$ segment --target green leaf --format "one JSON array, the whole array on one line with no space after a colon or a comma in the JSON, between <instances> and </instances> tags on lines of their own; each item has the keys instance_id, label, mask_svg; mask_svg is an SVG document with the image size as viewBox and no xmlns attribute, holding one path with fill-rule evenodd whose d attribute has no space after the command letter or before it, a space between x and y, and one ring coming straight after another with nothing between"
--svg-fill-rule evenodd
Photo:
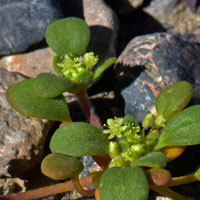
<instances>
[{"instance_id":1,"label":"green leaf","mask_svg":"<svg viewBox=\"0 0 200 200\"><path fill-rule=\"evenodd\" d=\"M152 152L144 156L139 159L138 159L131 163L131 166L134 167L139 166L137 167L142 166L158 168L165 167L167 163L166 155L161 152Z\"/></svg>"},{"instance_id":2,"label":"green leaf","mask_svg":"<svg viewBox=\"0 0 200 200\"><path fill-rule=\"evenodd\" d=\"M184 146L200 144L200 105L196 105L188 108L179 113L172 118L167 124L164 128L162 133L155 148L157 150L158 150L164 147L171 146Z\"/></svg>"},{"instance_id":3,"label":"green leaf","mask_svg":"<svg viewBox=\"0 0 200 200\"><path fill-rule=\"evenodd\" d=\"M54 56L53 61L53 67L55 72L60 76L62 76L62 74L61 69L63 69L56 64L58 63L62 63L63 59L63 57L61 56Z\"/></svg>"},{"instance_id":4,"label":"green leaf","mask_svg":"<svg viewBox=\"0 0 200 200\"><path fill-rule=\"evenodd\" d=\"M158 115L163 115L163 116L166 121L170 119L177 113L184 109L191 99L191 98L193 94L193 90L192 85L185 81L180 81L168 87L161 91L156 100L156 108Z\"/></svg>"},{"instance_id":5,"label":"green leaf","mask_svg":"<svg viewBox=\"0 0 200 200\"><path fill-rule=\"evenodd\" d=\"M112 66L112 64L114 64L116 62L117 58L113 57L111 58L110 58L107 60L101 65L97 68L94 74L94 80L95 80L100 77L105 70Z\"/></svg>"},{"instance_id":6,"label":"green leaf","mask_svg":"<svg viewBox=\"0 0 200 200\"><path fill-rule=\"evenodd\" d=\"M64 92L67 91L74 89L75 85L67 79L63 77L59 77L55 75L48 73L40 73L34 80L33 85L36 93L40 96L46 98L53 98L60 95Z\"/></svg>"},{"instance_id":7,"label":"green leaf","mask_svg":"<svg viewBox=\"0 0 200 200\"><path fill-rule=\"evenodd\" d=\"M78 157L86 155L104 155L108 154L109 144L107 137L97 128L87 123L79 122L75 122L73 123L67 124L58 129L57 130L52 137L50 143L50 148L52 152L56 153L60 153L76 157Z\"/></svg>"},{"instance_id":8,"label":"green leaf","mask_svg":"<svg viewBox=\"0 0 200 200\"><path fill-rule=\"evenodd\" d=\"M43 174L55 180L63 180L69 178L71 178L76 175L80 174L80 173L84 168L83 163L79 160L75 158L63 154L53 153L48 155L43 159L43 160L41 164L41 170Z\"/></svg>"},{"instance_id":9,"label":"green leaf","mask_svg":"<svg viewBox=\"0 0 200 200\"><path fill-rule=\"evenodd\" d=\"M114 167L107 169L100 179L99 189L100 199L103 200L146 200L148 199L148 195L149 189L147 180L145 175L142 169L137 167L127 167L125 168Z\"/></svg>"},{"instance_id":10,"label":"green leaf","mask_svg":"<svg viewBox=\"0 0 200 200\"><path fill-rule=\"evenodd\" d=\"M36 94L33 86L34 82L34 79L28 79L30 80L25 80L11 86L7 91L7 97L8 101L12 107L20 113L26 116L30 117L34 117L42 119L54 120L61 121L71 121L67 103L62 95L60 95L55 98L48 99L44 98L41 97Z\"/></svg>"},{"instance_id":11,"label":"green leaf","mask_svg":"<svg viewBox=\"0 0 200 200\"><path fill-rule=\"evenodd\" d=\"M79 93L79 92L84 90L92 83L93 79L93 74L92 72L87 70L82 70L84 71L80 72L75 81L76 81L77 87L74 91L71 92L75 93Z\"/></svg>"},{"instance_id":12,"label":"green leaf","mask_svg":"<svg viewBox=\"0 0 200 200\"><path fill-rule=\"evenodd\" d=\"M130 123L128 124L134 123L135 126L139 126L138 121L137 122L136 118L129 114L126 114L123 118L123 124Z\"/></svg>"},{"instance_id":13,"label":"green leaf","mask_svg":"<svg viewBox=\"0 0 200 200\"><path fill-rule=\"evenodd\" d=\"M78 57L82 55L85 51L88 45L90 38L90 30L88 26L85 22L84 20L74 17L69 17L71 18L67 18L59 20L58 20L49 25L46 31L46 39L47 43L58 55L62 55L63 56L66 54L73 57L77 56Z\"/></svg>"},{"instance_id":14,"label":"green leaf","mask_svg":"<svg viewBox=\"0 0 200 200\"><path fill-rule=\"evenodd\" d=\"M68 80L70 88L69 86L67 90L67 91L75 94L79 93L87 88L93 81L94 73L89 70L83 67L78 68L77 66L69 67L69 69L65 68L64 73L62 70L64 69L57 65L63 63L63 58L60 56L55 56L54 59L53 64L54 62L54 69L58 75L63 77ZM65 74L65 72L68 72L68 73ZM72 59L70 58L69 58L70 60Z\"/></svg>"},{"instance_id":15,"label":"green leaf","mask_svg":"<svg viewBox=\"0 0 200 200\"><path fill-rule=\"evenodd\" d=\"M194 174L195 178L199 181L200 181L200 167Z\"/></svg>"}]
</instances>

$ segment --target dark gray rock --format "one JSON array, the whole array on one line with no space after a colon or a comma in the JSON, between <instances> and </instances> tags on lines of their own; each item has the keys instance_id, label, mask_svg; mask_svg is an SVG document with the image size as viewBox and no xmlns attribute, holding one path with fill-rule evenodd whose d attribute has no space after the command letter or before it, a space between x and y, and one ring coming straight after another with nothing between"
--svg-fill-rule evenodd
<instances>
[{"instance_id":1,"label":"dark gray rock","mask_svg":"<svg viewBox=\"0 0 200 200\"><path fill-rule=\"evenodd\" d=\"M124 106L124 112L132 114L141 122L147 113L151 112L155 112L155 99L161 90L165 87L177 81L186 80L190 82L194 87L194 96L192 103L196 104L200 102L200 59L199 55L200 47L200 43L193 43L186 41L175 35L167 33L154 33L156 34L151 34L134 38L127 46L120 56L115 66L116 88L118 99Z\"/></svg>"},{"instance_id":2,"label":"dark gray rock","mask_svg":"<svg viewBox=\"0 0 200 200\"><path fill-rule=\"evenodd\" d=\"M33 118L29 118L22 115L13 110L8 103L6 97L6 90L10 85L15 83L24 79L25 78L21 75L9 72L3 69L0 69L0 176L8 176L10 174L14 176L20 175L25 172L32 169L37 164L40 162L43 155L44 148L44 144L47 137L49 131L53 124L46 120L41 120Z\"/></svg>"},{"instance_id":3,"label":"dark gray rock","mask_svg":"<svg viewBox=\"0 0 200 200\"><path fill-rule=\"evenodd\" d=\"M0 34L0 55L4 55L14 53L21 52L25 50L30 46L44 39L45 30L49 24L61 17L61 14L59 9L55 2L57 1L49 0L45 0L41 1L35 0L14 0L16 1L9 0L0 1L0 27L1 25Z\"/></svg>"}]
</instances>

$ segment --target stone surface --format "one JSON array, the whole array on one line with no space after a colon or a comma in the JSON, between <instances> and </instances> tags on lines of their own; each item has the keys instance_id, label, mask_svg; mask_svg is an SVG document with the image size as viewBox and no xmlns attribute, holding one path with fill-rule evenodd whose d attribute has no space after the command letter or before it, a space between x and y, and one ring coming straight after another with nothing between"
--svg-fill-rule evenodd
<instances>
[{"instance_id":1,"label":"stone surface","mask_svg":"<svg viewBox=\"0 0 200 200\"><path fill-rule=\"evenodd\" d=\"M5 179L0 179L0 194L6 195L6 194L18 192L24 192L26 189L25 185L25 181L19 178L3 178Z\"/></svg>"},{"instance_id":2,"label":"stone surface","mask_svg":"<svg viewBox=\"0 0 200 200\"><path fill-rule=\"evenodd\" d=\"M196 12L197 11L198 13L199 9L200 1L198 0L184 0L185 4L189 7L192 12Z\"/></svg>"},{"instance_id":3,"label":"stone surface","mask_svg":"<svg viewBox=\"0 0 200 200\"><path fill-rule=\"evenodd\" d=\"M95 53L98 55L100 59L103 59L117 55L116 54L116 42L117 38L118 24L117 19L114 12L101 0L84 0L83 3L84 16L87 23L91 28L92 36L91 40L93 45L90 45L88 50L91 49L95 49ZM34 77L43 72L48 72L55 73L52 64L53 58L55 54L49 47L41 49L32 52L21 54L7 56L3 57L0 61L0 67L1 67L9 71L16 72L20 73L28 77Z\"/></svg>"},{"instance_id":4,"label":"stone surface","mask_svg":"<svg viewBox=\"0 0 200 200\"><path fill-rule=\"evenodd\" d=\"M145 0L128 0L129 3L135 8L136 8L142 5L144 1Z\"/></svg>"},{"instance_id":5,"label":"stone surface","mask_svg":"<svg viewBox=\"0 0 200 200\"><path fill-rule=\"evenodd\" d=\"M199 25L200 21L200 16L195 13L194 13L187 7L182 3L183 4L179 4L168 17L166 21L163 23L166 23L168 26L167 30L169 31L167 32L175 32L181 34L181 35L186 34L195 34L196 36L200 35L200 29Z\"/></svg>"},{"instance_id":6,"label":"stone surface","mask_svg":"<svg viewBox=\"0 0 200 200\"><path fill-rule=\"evenodd\" d=\"M9 174L16 176L21 174L31 169L40 161L43 154L45 140L49 131L52 126L52 121L51 123L46 120L41 120L33 118L29 118L22 115L13 110L8 103L6 97L6 90L10 85L15 83L24 79L22 75L11 73L3 69L0 69L0 176L9 176Z\"/></svg>"},{"instance_id":7,"label":"stone surface","mask_svg":"<svg viewBox=\"0 0 200 200\"><path fill-rule=\"evenodd\" d=\"M51 0L42 0L44 1L34 0L31 1L27 0L14 0L16 1L9 0L0 1L0 22L1 26L0 33L0 55L7 55L13 53L21 52L25 50L30 46L40 41L44 38L45 31L48 25L62 16L58 7L55 1Z\"/></svg>"},{"instance_id":8,"label":"stone surface","mask_svg":"<svg viewBox=\"0 0 200 200\"><path fill-rule=\"evenodd\" d=\"M175 35L167 33L156 33L143 36L139 36L133 39L127 46L120 56L115 66L116 84L116 91L120 105L124 105L124 112L132 114L141 122L147 113L151 112L155 112L155 99L161 90L165 87L175 82L182 80L188 80L194 87L193 103L196 104L200 102L200 59L199 54L200 48L200 44L188 42Z\"/></svg>"},{"instance_id":9,"label":"stone surface","mask_svg":"<svg viewBox=\"0 0 200 200\"><path fill-rule=\"evenodd\" d=\"M0 61L0 67L5 69L11 72L17 72L22 74L26 76L31 78L36 77L39 73L48 72L55 73L53 67L53 58L55 55L55 53L51 50L52 49L48 47L43 49L33 51L33 52L23 54L13 55L3 57Z\"/></svg>"},{"instance_id":10,"label":"stone surface","mask_svg":"<svg viewBox=\"0 0 200 200\"><path fill-rule=\"evenodd\" d=\"M118 29L118 22L117 18L115 14L110 7L107 6L103 0L83 0L83 11L84 17L91 30L91 44L88 49L95 49L96 54L99 55L100 60L105 58L106 57L112 57L116 55L116 45Z\"/></svg>"},{"instance_id":11,"label":"stone surface","mask_svg":"<svg viewBox=\"0 0 200 200\"><path fill-rule=\"evenodd\" d=\"M149 6L145 8L144 7L144 11L151 15L152 16L159 21L163 21L163 20L167 19L167 18L174 9L178 3L180 1L178 0L164 0L166 1L160 0L152 0Z\"/></svg>"},{"instance_id":12,"label":"stone surface","mask_svg":"<svg viewBox=\"0 0 200 200\"><path fill-rule=\"evenodd\" d=\"M144 8L149 1L144 1L143 5L136 9L131 6L131 4L124 0L114 0L116 1L110 0L105 0L112 8L116 13L118 17L119 21L119 27L118 40L117 51L117 55L120 55L130 40L135 37L139 35L143 35L158 32L165 32L166 30L161 23L143 10L143 6Z\"/></svg>"}]
</instances>

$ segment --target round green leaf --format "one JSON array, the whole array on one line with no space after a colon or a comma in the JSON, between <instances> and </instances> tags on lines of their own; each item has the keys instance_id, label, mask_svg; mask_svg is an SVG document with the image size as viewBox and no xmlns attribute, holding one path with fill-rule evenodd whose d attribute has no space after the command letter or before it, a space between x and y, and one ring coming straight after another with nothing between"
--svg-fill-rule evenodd
<instances>
[{"instance_id":1,"label":"round green leaf","mask_svg":"<svg viewBox=\"0 0 200 200\"><path fill-rule=\"evenodd\" d=\"M40 96L46 98L53 98L60 95L64 92L67 91L74 89L75 85L67 79L63 77L59 77L55 75L48 73L40 73L34 80L33 85L36 93Z\"/></svg>"},{"instance_id":2,"label":"round green leaf","mask_svg":"<svg viewBox=\"0 0 200 200\"><path fill-rule=\"evenodd\" d=\"M161 91L156 100L156 108L158 115L163 115L163 116L166 121L170 119L177 113L184 109L191 99L191 98L193 94L193 89L191 84L185 81L180 81L168 87Z\"/></svg>"},{"instance_id":3,"label":"round green leaf","mask_svg":"<svg viewBox=\"0 0 200 200\"><path fill-rule=\"evenodd\" d=\"M148 195L149 189L147 179L142 169L137 167L130 167L124 168L114 167L106 170L104 174L102 176L100 180L99 189L100 199L103 200L146 200L148 199Z\"/></svg>"},{"instance_id":4,"label":"round green leaf","mask_svg":"<svg viewBox=\"0 0 200 200\"><path fill-rule=\"evenodd\" d=\"M90 30L88 26L85 22L84 20L74 17L58 20L49 25L46 31L46 39L47 43L58 55L62 55L63 56L66 54L73 56L81 56L85 51L88 45L90 38Z\"/></svg>"},{"instance_id":5,"label":"round green leaf","mask_svg":"<svg viewBox=\"0 0 200 200\"><path fill-rule=\"evenodd\" d=\"M132 167L139 166L137 167L142 166L158 168L165 167L167 163L166 155L161 152L152 152L144 156L139 159L138 159L131 163L131 164Z\"/></svg>"},{"instance_id":6,"label":"round green leaf","mask_svg":"<svg viewBox=\"0 0 200 200\"><path fill-rule=\"evenodd\" d=\"M158 150L164 147L171 146L184 146L200 144L200 105L196 105L188 108L179 113L172 118L167 124L164 128L162 133L155 148L157 150Z\"/></svg>"},{"instance_id":7,"label":"round green leaf","mask_svg":"<svg viewBox=\"0 0 200 200\"><path fill-rule=\"evenodd\" d=\"M83 163L79 160L75 158L65 155L56 153L52 153L52 154L47 155L43 160L41 164L41 170L43 174L55 180L63 180L69 178L71 178L76 175L80 174L80 173L84 168Z\"/></svg>"},{"instance_id":8,"label":"round green leaf","mask_svg":"<svg viewBox=\"0 0 200 200\"><path fill-rule=\"evenodd\" d=\"M71 121L69 113L68 106L63 96L61 95L60 95L55 98L48 99L44 98L41 97L36 94L33 86L34 82L34 79L28 79L30 80L25 80L11 86L7 91L7 97L8 101L12 107L20 113L26 116L40 118L40 119L44 119L62 121Z\"/></svg>"},{"instance_id":9,"label":"round green leaf","mask_svg":"<svg viewBox=\"0 0 200 200\"><path fill-rule=\"evenodd\" d=\"M107 137L97 128L87 123L79 122L75 122L73 123L67 124L63 126L58 129L57 130L52 137L50 143L50 148L52 152L56 153L60 153L76 157L78 157L86 155L104 155L108 154L109 143Z\"/></svg>"}]
</instances>

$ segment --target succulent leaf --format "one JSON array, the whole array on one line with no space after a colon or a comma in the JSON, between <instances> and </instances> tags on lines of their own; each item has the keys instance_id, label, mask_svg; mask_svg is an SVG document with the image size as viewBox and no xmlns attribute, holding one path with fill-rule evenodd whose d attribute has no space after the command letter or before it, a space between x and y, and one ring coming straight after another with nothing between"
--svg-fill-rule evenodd
<instances>
[{"instance_id":1,"label":"succulent leaf","mask_svg":"<svg viewBox=\"0 0 200 200\"><path fill-rule=\"evenodd\" d=\"M35 91L34 86L34 79L28 79L30 80L25 80L15 84L10 87L7 91L7 97L8 101L13 108L20 113L26 116L30 117L34 117L42 119L54 120L59 121L71 121L67 103L62 95L60 95L54 98L43 98L38 95Z\"/></svg>"},{"instance_id":2,"label":"succulent leaf","mask_svg":"<svg viewBox=\"0 0 200 200\"><path fill-rule=\"evenodd\" d=\"M200 105L196 105L188 108L175 115L165 126L156 146L155 147L156 151L164 147L173 146L184 146L200 144Z\"/></svg>"},{"instance_id":3,"label":"succulent leaf","mask_svg":"<svg viewBox=\"0 0 200 200\"><path fill-rule=\"evenodd\" d=\"M161 91L156 100L156 106L157 114L159 115L163 115L164 120L167 121L173 117L173 116L179 112L184 109L191 99L191 98L193 94L193 89L191 84L185 81L182 81L178 82L169 86L163 90Z\"/></svg>"},{"instance_id":4,"label":"succulent leaf","mask_svg":"<svg viewBox=\"0 0 200 200\"><path fill-rule=\"evenodd\" d=\"M48 155L42 160L41 166L41 170L43 174L55 180L63 180L68 178L72 178L74 176L78 175L84 168L83 163L79 160L75 158L62 154L56 153L52 153Z\"/></svg>"},{"instance_id":5,"label":"succulent leaf","mask_svg":"<svg viewBox=\"0 0 200 200\"><path fill-rule=\"evenodd\" d=\"M75 122L64 125L58 129L57 130L52 137L50 143L50 148L52 152L56 153L60 153L68 155L75 157L78 157L88 155L105 155L109 153L109 143L107 137L97 128L87 123L81 122Z\"/></svg>"},{"instance_id":6,"label":"succulent leaf","mask_svg":"<svg viewBox=\"0 0 200 200\"><path fill-rule=\"evenodd\" d=\"M85 22L85 21L79 18L73 17L68 17L70 18L62 19L58 20L49 25L46 31L46 39L47 43L58 55L63 56L66 54L73 56L71 57L77 56L81 56L85 51L89 43L90 39L90 30L88 26Z\"/></svg>"},{"instance_id":7,"label":"succulent leaf","mask_svg":"<svg viewBox=\"0 0 200 200\"><path fill-rule=\"evenodd\" d=\"M63 92L73 90L75 86L74 85L73 83L72 83L67 79L63 77L59 77L55 75L48 73L41 73L35 78L33 84L35 92L40 96L44 98L53 98L58 96L62 94Z\"/></svg>"},{"instance_id":8,"label":"succulent leaf","mask_svg":"<svg viewBox=\"0 0 200 200\"><path fill-rule=\"evenodd\" d=\"M107 169L102 176L100 180L99 189L100 199L103 200L126 200L146 200L148 199L148 195L149 189L147 180L145 175L142 169L137 167L127 167L123 168L119 167L113 167L108 169Z\"/></svg>"},{"instance_id":9,"label":"succulent leaf","mask_svg":"<svg viewBox=\"0 0 200 200\"><path fill-rule=\"evenodd\" d=\"M132 168L133 167L135 167L138 166L136 167L142 166L158 168L165 167L167 163L166 155L161 152L152 152L138 159L131 163Z\"/></svg>"}]
</instances>

